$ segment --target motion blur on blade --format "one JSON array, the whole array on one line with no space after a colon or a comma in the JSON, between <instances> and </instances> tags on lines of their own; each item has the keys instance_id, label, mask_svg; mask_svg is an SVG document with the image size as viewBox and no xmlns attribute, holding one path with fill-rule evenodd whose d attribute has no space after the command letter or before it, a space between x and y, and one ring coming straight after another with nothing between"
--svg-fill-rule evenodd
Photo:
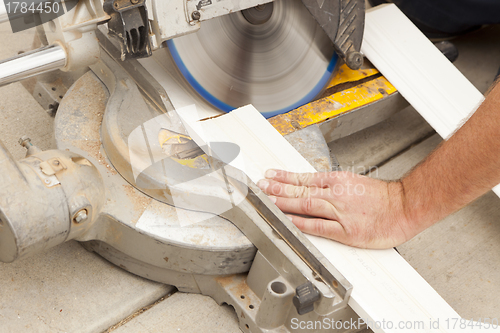
<instances>
[{"instance_id":1,"label":"motion blur on blade","mask_svg":"<svg viewBox=\"0 0 500 333\"><path fill-rule=\"evenodd\" d=\"M173 39L168 41L169 51L183 75L197 92L215 107L226 112L251 103L268 118L296 108L309 102L320 93L330 80L338 61L332 42L299 0L286 1L282 0L261 5L202 23L204 27L196 33Z\"/></svg>"}]
</instances>

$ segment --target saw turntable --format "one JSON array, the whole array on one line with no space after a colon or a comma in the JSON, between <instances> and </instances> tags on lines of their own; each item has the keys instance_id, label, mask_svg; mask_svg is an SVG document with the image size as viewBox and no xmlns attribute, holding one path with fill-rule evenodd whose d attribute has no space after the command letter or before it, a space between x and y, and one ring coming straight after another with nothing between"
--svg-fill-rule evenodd
<instances>
[{"instance_id":1,"label":"saw turntable","mask_svg":"<svg viewBox=\"0 0 500 333\"><path fill-rule=\"evenodd\" d=\"M332 170L326 143L376 123L403 107L406 103L391 84L374 69L364 66L360 51L364 21L364 0L279 0L275 1L185 0L166 1L148 0L81 0L76 3L65 1L66 14L42 22L37 28L39 49L0 63L0 83L5 84L30 77L27 86L42 106L56 114L55 129L58 150L41 151L26 137L19 142L27 148L27 158L16 162L1 145L0 246L0 261L9 262L74 239L125 270L149 279L176 286L180 291L208 295L218 302L233 305L243 331L261 332L270 330L291 331L290 319L312 320L357 318L357 314L347 305L353 287L256 187L244 174L226 165L239 154L238 147L223 141L225 156L213 156L193 142L177 111L195 104L200 119L215 117L250 103L319 170ZM244 200L236 204L228 199L228 193L244 194Z\"/></svg>"}]
</instances>

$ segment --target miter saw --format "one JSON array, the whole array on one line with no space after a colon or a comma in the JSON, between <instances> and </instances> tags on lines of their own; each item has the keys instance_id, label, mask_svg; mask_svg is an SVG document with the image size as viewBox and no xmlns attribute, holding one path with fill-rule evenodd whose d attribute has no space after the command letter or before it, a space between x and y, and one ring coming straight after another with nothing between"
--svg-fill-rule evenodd
<instances>
[{"instance_id":1,"label":"miter saw","mask_svg":"<svg viewBox=\"0 0 500 333\"><path fill-rule=\"evenodd\" d=\"M4 84L41 74L30 87L34 96L49 109L57 109L55 128L58 150L41 151L25 137L19 141L28 151L26 159L15 162L2 145L0 153L0 260L7 263L74 238L122 268L147 278L176 286L181 291L206 294L235 308L243 331L292 330L290 319L312 320L357 318L347 303L352 287L340 274L245 175L226 164L239 153L227 142L228 156L212 156L196 145L187 133L176 111L194 104L202 118L216 116L251 103L284 135L318 122L335 127L328 119L362 105L357 98L343 102L322 100L307 104L325 92L342 93L330 82L337 72L344 78L337 82L348 86L352 80L363 86L350 85L372 102L396 95L391 85L373 72L363 71L353 80L345 79L346 73L361 67L363 58L359 52L363 33L364 0L279 0L275 1L185 0L166 1L144 0L81 0L77 2L63 2L68 13L44 21L42 16L36 18L40 48L0 63L0 82ZM331 139L339 134L323 129L323 133ZM307 133L312 145L317 132ZM347 123L345 131L353 131L352 124ZM231 198L242 197L237 205ZM368 116L365 125L375 121ZM88 65L92 70L82 74Z\"/></svg>"}]
</instances>

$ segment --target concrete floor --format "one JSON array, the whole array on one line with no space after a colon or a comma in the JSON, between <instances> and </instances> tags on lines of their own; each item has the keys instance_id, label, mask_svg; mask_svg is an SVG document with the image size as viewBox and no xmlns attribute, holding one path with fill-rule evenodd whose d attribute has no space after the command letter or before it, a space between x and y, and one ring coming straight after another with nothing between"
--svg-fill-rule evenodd
<instances>
[{"instance_id":1,"label":"concrete floor","mask_svg":"<svg viewBox=\"0 0 500 333\"><path fill-rule=\"evenodd\" d=\"M135 276L86 251L77 242L69 242L38 255L10 264L0 264L0 332L99 332L115 330L121 332L239 332L235 316L229 307L219 307L208 297L176 293L173 288ZM500 200L491 192L400 247L400 252L431 285L465 318L500 318L500 305L498 289L500 282ZM421 159L441 141L413 109L409 108L378 125L330 144L330 148L344 167L375 166L379 168L379 178L398 178ZM23 158L25 151L16 143L19 137L26 134L42 149L55 148L52 128L53 120L34 100L19 83L0 88L0 138L16 159ZM493 26L456 40L461 55L455 64L483 93L489 87L500 65L500 26ZM1 40L0 59L15 55L20 51L30 49L33 31L11 35L8 24L1 24L0 29ZM152 304L147 311L142 310Z\"/></svg>"}]
</instances>

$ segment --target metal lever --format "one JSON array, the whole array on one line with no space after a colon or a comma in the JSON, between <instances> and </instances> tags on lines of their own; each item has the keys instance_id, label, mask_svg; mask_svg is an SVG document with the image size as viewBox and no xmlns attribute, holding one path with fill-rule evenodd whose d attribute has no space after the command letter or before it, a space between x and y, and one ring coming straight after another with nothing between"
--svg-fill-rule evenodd
<instances>
[{"instance_id":1,"label":"metal lever","mask_svg":"<svg viewBox=\"0 0 500 333\"><path fill-rule=\"evenodd\" d=\"M54 44L13 57L0 62L0 86L6 85L24 79L54 70L63 68L66 64L66 52L60 45Z\"/></svg>"}]
</instances>

